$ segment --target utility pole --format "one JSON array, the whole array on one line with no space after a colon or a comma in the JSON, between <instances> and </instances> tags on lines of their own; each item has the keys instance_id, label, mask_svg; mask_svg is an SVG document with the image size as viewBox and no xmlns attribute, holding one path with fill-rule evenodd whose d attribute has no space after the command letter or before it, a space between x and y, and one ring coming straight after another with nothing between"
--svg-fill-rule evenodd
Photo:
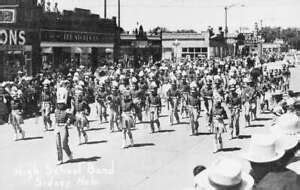
<instances>
[{"instance_id":1,"label":"utility pole","mask_svg":"<svg viewBox=\"0 0 300 190\"><path fill-rule=\"evenodd\" d=\"M228 8L226 5L224 9L225 9L225 39L227 37L228 31L227 17L227 14Z\"/></svg>"},{"instance_id":2,"label":"utility pole","mask_svg":"<svg viewBox=\"0 0 300 190\"><path fill-rule=\"evenodd\" d=\"M120 0L118 0L118 27L122 27L120 25Z\"/></svg>"},{"instance_id":3,"label":"utility pole","mask_svg":"<svg viewBox=\"0 0 300 190\"><path fill-rule=\"evenodd\" d=\"M104 0L104 17L106 20L107 16L107 0Z\"/></svg>"}]
</instances>

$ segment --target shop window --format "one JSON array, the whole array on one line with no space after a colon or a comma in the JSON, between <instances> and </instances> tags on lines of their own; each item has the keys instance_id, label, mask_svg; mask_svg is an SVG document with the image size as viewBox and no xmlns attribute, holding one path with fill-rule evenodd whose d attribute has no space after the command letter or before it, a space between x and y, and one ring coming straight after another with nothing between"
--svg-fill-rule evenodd
<instances>
[{"instance_id":1,"label":"shop window","mask_svg":"<svg viewBox=\"0 0 300 190\"><path fill-rule=\"evenodd\" d=\"M195 52L201 52L201 48L195 48Z\"/></svg>"},{"instance_id":2,"label":"shop window","mask_svg":"<svg viewBox=\"0 0 300 190\"><path fill-rule=\"evenodd\" d=\"M189 48L189 51L187 52L192 53L194 52L194 48Z\"/></svg>"},{"instance_id":3,"label":"shop window","mask_svg":"<svg viewBox=\"0 0 300 190\"><path fill-rule=\"evenodd\" d=\"M207 52L209 50L206 48L202 48L202 52Z\"/></svg>"},{"instance_id":4,"label":"shop window","mask_svg":"<svg viewBox=\"0 0 300 190\"><path fill-rule=\"evenodd\" d=\"M182 52L187 52L188 49L186 48L182 48Z\"/></svg>"}]
</instances>

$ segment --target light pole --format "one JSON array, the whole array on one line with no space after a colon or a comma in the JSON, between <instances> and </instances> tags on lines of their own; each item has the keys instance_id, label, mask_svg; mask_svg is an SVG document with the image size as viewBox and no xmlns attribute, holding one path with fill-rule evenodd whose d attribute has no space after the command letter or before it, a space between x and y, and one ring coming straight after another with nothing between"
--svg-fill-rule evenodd
<instances>
[{"instance_id":1,"label":"light pole","mask_svg":"<svg viewBox=\"0 0 300 190\"><path fill-rule=\"evenodd\" d=\"M120 16L121 18L120 13L120 0L118 0L118 27L120 27Z\"/></svg>"},{"instance_id":2,"label":"light pole","mask_svg":"<svg viewBox=\"0 0 300 190\"><path fill-rule=\"evenodd\" d=\"M104 17L106 20L107 16L107 0L104 0Z\"/></svg>"},{"instance_id":3,"label":"light pole","mask_svg":"<svg viewBox=\"0 0 300 190\"><path fill-rule=\"evenodd\" d=\"M176 61L177 63L178 55L178 47L180 44L180 42L176 39L174 43L173 44L174 48L175 46L175 55Z\"/></svg>"},{"instance_id":4,"label":"light pole","mask_svg":"<svg viewBox=\"0 0 300 190\"><path fill-rule=\"evenodd\" d=\"M245 5L243 4L232 4L228 6L226 6L224 7L225 13L225 38L227 38L228 30L228 10L231 8L239 6L241 7L245 7Z\"/></svg>"}]
</instances>

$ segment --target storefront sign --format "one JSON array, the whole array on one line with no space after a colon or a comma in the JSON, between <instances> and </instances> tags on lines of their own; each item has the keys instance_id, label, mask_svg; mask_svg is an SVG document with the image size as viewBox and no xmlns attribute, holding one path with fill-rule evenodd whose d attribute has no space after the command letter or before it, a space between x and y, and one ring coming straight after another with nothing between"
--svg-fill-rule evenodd
<instances>
[{"instance_id":1,"label":"storefront sign","mask_svg":"<svg viewBox=\"0 0 300 190\"><path fill-rule=\"evenodd\" d=\"M259 42L259 40L258 36L257 36L252 33L245 33L243 34L245 38L245 44L255 44Z\"/></svg>"},{"instance_id":2,"label":"storefront sign","mask_svg":"<svg viewBox=\"0 0 300 190\"><path fill-rule=\"evenodd\" d=\"M12 46L25 45L26 41L25 35L25 31L21 30L12 30L0 29L0 45Z\"/></svg>"},{"instance_id":3,"label":"storefront sign","mask_svg":"<svg viewBox=\"0 0 300 190\"><path fill-rule=\"evenodd\" d=\"M15 23L16 21L16 10L14 9L0 9L0 22L1 24L8 23Z\"/></svg>"},{"instance_id":4,"label":"storefront sign","mask_svg":"<svg viewBox=\"0 0 300 190\"><path fill-rule=\"evenodd\" d=\"M50 31L44 30L46 31L42 31L42 41L57 42L71 42L90 43L98 43L113 42L113 35L109 34L88 33L83 32L79 32L59 31Z\"/></svg>"},{"instance_id":5,"label":"storefront sign","mask_svg":"<svg viewBox=\"0 0 300 190\"><path fill-rule=\"evenodd\" d=\"M137 48L145 48L151 46L150 42L149 44L148 41L134 41L134 43L133 41L131 45Z\"/></svg>"},{"instance_id":6,"label":"storefront sign","mask_svg":"<svg viewBox=\"0 0 300 190\"><path fill-rule=\"evenodd\" d=\"M0 47L0 51L24 51L25 50L25 46L21 45L1 45Z\"/></svg>"}]
</instances>

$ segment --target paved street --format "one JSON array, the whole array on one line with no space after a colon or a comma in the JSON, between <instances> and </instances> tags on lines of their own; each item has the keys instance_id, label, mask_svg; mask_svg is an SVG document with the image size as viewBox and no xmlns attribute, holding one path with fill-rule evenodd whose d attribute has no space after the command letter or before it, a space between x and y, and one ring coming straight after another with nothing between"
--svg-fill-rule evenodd
<instances>
[{"instance_id":1,"label":"paved street","mask_svg":"<svg viewBox=\"0 0 300 190\"><path fill-rule=\"evenodd\" d=\"M191 132L187 119L183 119L181 125L170 126L166 115L167 111L165 109L161 118L163 132L150 135L149 125L137 124L137 130L133 131L136 147L127 149L121 149L121 133L109 133L107 124L100 125L93 112L91 116L91 129L88 133L90 144L78 146L77 132L75 128L70 129L70 146L74 154L75 160L71 163L67 163L60 166L56 165L56 148L54 132L43 132L42 118L25 120L25 127L27 139L23 141L14 142L12 128L7 125L0 126L0 183L1 189L63 189L82 190L86 189L133 190L153 190L168 189L181 190L191 187L193 183L192 169L197 165L209 165L213 159L222 156L230 156L237 157L242 152L253 133L269 131L263 126L271 120L272 115L260 115L260 120L253 123L254 127L246 128L242 127L242 139L229 140L228 134L224 134L224 141L225 150L216 154L212 154L212 140L213 136L205 134L206 130L204 118L201 118L201 134L197 136L190 136ZM292 70L292 89L300 91L300 68Z\"/></svg>"}]
</instances>

